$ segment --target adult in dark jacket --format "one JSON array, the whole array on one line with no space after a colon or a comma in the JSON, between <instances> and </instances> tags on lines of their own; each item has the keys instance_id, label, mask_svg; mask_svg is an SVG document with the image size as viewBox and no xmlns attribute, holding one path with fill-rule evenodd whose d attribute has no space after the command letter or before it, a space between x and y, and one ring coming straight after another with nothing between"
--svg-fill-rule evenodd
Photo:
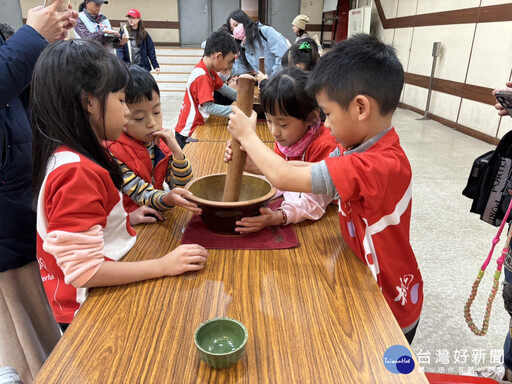
<instances>
[{"instance_id":1,"label":"adult in dark jacket","mask_svg":"<svg viewBox=\"0 0 512 384\"><path fill-rule=\"evenodd\" d=\"M154 44L149 34L145 29L140 12L136 9L130 9L127 13L128 23L125 27L124 34L127 34L129 38L129 42L117 50L117 54L124 62L135 64L149 71L151 71L152 66L158 74L160 69L156 56Z\"/></svg>"},{"instance_id":2,"label":"adult in dark jacket","mask_svg":"<svg viewBox=\"0 0 512 384\"><path fill-rule=\"evenodd\" d=\"M58 7L67 0L59 0L45 8L37 7L28 11L27 24L18 30L8 41L0 33L0 239L0 363L17 369L24 384L32 381L60 336L59 328L54 321L44 293L39 272L39 266L36 260L36 213L31 209L33 196L31 184L32 180L32 132L27 113L28 109L28 90L34 65L39 55L48 43L65 37L68 30L76 24L77 13L71 10L57 12Z\"/></svg>"}]
</instances>

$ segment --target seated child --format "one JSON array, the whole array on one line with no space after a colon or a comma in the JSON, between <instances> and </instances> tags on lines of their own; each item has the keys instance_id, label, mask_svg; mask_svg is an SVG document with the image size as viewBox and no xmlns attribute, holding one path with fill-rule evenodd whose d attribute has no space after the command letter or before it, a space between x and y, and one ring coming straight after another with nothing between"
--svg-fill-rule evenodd
<instances>
[{"instance_id":1,"label":"seated child","mask_svg":"<svg viewBox=\"0 0 512 384\"><path fill-rule=\"evenodd\" d=\"M318 163L288 162L270 150L255 134L256 113L250 118L234 106L234 114L230 116L229 131L241 144L252 160L273 185L280 189L308 193L324 194L339 199L340 225L343 237L357 257L369 267L396 319L408 341L412 342L418 324L423 302L423 282L413 250L409 242L409 232L411 212L411 168L406 155L400 145L398 136L391 123L393 114L398 104L404 80L403 68L393 49L372 36L360 34L337 44L320 59L309 80L307 90L315 95L326 116L325 126L329 128L342 147L335 150L329 158Z\"/></svg>"},{"instance_id":2,"label":"seated child","mask_svg":"<svg viewBox=\"0 0 512 384\"><path fill-rule=\"evenodd\" d=\"M121 171L102 144L103 140L116 140L123 131L130 112L125 103L125 87L129 84L130 75L124 63L95 42L84 40L68 40L52 44L43 51L35 66L32 83L31 113L33 132L33 182L37 207L37 256L44 288L54 316L64 331L86 299L90 287L121 285L203 269L208 256L207 250L198 245L182 245L159 258L148 255L145 260L134 262L117 262L129 252L136 240L136 234L130 224L137 224L123 209L121 187L123 183Z\"/></svg>"},{"instance_id":3,"label":"seated child","mask_svg":"<svg viewBox=\"0 0 512 384\"><path fill-rule=\"evenodd\" d=\"M188 138L192 135L197 126L202 125L208 119L209 115L216 115L228 117L232 110L230 105L220 105L215 103L213 94L215 90L234 101L237 97L237 92L222 81L217 73L232 68L235 59L235 55L237 48L234 38L227 32L222 29L211 34L207 39L203 57L200 62L196 65L188 79L187 86L175 131L175 136L177 141L181 148L185 147Z\"/></svg>"},{"instance_id":4,"label":"seated child","mask_svg":"<svg viewBox=\"0 0 512 384\"><path fill-rule=\"evenodd\" d=\"M334 138L320 120L320 112L316 100L305 91L309 73L295 67L290 67L284 69L269 80L262 89L260 93L261 104L266 117L268 126L276 141L274 145L274 152L287 161L296 160L312 162L317 162L327 158L337 145ZM281 192L285 200L280 207L275 210L265 207L260 209L261 216L247 217L237 222L236 232L249 233L258 231L267 226L292 224L301 222L305 220L318 220L324 215L326 206L332 201L331 197L321 194L286 192ZM252 166L248 156L248 166L245 171L261 174L260 170ZM226 152L225 161L230 161L232 152L229 143Z\"/></svg>"},{"instance_id":5,"label":"seated child","mask_svg":"<svg viewBox=\"0 0 512 384\"><path fill-rule=\"evenodd\" d=\"M313 70L317 63L320 56L318 52L318 46L314 40L309 37L305 37L298 42L292 45L282 57L282 63L283 67L295 66L301 69L309 71Z\"/></svg>"},{"instance_id":6,"label":"seated child","mask_svg":"<svg viewBox=\"0 0 512 384\"><path fill-rule=\"evenodd\" d=\"M130 112L126 129L117 140L106 142L107 148L120 166L123 176L123 204L126 212L131 213L141 206L147 206L158 211L168 210L175 206L180 206L190 210L195 213L201 213L196 204L182 198L190 192L182 188L173 188L177 186L184 186L193 178L191 165L173 136L171 131L162 129L162 115L159 88L153 76L147 71L136 65L130 65L129 70L132 76L132 81L126 88L126 102ZM169 193L164 190L164 181L170 189ZM156 213L158 219L163 220L166 216Z\"/></svg>"},{"instance_id":7,"label":"seated child","mask_svg":"<svg viewBox=\"0 0 512 384\"><path fill-rule=\"evenodd\" d=\"M296 67L308 71L313 70L317 63L319 58L318 47L314 40L309 37L305 37L297 43L293 44L284 54L281 60L283 68L288 67ZM263 88L268 80L268 76L258 71L257 77L260 89Z\"/></svg>"}]
</instances>

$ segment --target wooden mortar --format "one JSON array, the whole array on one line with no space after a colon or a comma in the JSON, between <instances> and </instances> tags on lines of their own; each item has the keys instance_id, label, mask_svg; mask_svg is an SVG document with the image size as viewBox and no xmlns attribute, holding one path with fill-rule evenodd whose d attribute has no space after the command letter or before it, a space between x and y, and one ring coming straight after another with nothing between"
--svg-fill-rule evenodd
<instances>
[{"instance_id":1,"label":"wooden mortar","mask_svg":"<svg viewBox=\"0 0 512 384\"><path fill-rule=\"evenodd\" d=\"M232 158L228 165L227 173L222 201L227 202L234 202L239 200L243 173L246 157L246 153L240 150L240 144L233 136L231 142ZM245 74L238 77L237 98L237 105L247 116L251 116L254 98L254 88L255 80L253 76Z\"/></svg>"}]
</instances>

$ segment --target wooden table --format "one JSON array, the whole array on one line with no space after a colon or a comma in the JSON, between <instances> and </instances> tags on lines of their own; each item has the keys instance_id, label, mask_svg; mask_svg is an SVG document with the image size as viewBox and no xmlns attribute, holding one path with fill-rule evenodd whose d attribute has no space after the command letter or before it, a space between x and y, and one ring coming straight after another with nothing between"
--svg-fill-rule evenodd
<instances>
[{"instance_id":1,"label":"wooden table","mask_svg":"<svg viewBox=\"0 0 512 384\"><path fill-rule=\"evenodd\" d=\"M383 355L387 348L395 344L408 345L369 270L352 253L341 239L336 207L330 206L321 221L302 223L294 227L301 245L297 248L284 250L210 250L206 268L200 272L148 281L117 287L94 289L37 376L35 383L321 383L428 383L416 360L416 369L409 375L400 375L389 372L383 364ZM249 335L246 352L240 362L224 370L214 370L200 360L193 341L194 330L206 319L227 316L240 320L247 327ZM132 261L158 257L179 245L182 233L192 214L180 208L169 211L166 222L136 227L138 238L135 246L123 260ZM186 151L197 176L225 170L224 165L220 160L225 146L224 142L199 142L187 144Z\"/></svg>"},{"instance_id":2,"label":"wooden table","mask_svg":"<svg viewBox=\"0 0 512 384\"><path fill-rule=\"evenodd\" d=\"M215 116L211 115L205 124L197 127L195 131L193 132L191 137L199 140L200 141L204 141L215 142L220 141L225 142L232 137L227 128L228 118L219 116ZM257 124L256 132L262 141L274 143L274 139L265 121L259 121Z\"/></svg>"}]
</instances>

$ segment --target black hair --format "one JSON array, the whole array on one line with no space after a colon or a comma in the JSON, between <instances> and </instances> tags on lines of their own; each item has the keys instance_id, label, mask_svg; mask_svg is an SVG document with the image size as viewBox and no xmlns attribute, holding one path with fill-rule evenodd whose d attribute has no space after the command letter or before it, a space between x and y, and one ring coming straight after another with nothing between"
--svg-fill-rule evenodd
<instances>
[{"instance_id":1,"label":"black hair","mask_svg":"<svg viewBox=\"0 0 512 384\"><path fill-rule=\"evenodd\" d=\"M297 34L298 37L302 37L306 32L304 29L300 29L300 27Z\"/></svg>"},{"instance_id":2,"label":"black hair","mask_svg":"<svg viewBox=\"0 0 512 384\"><path fill-rule=\"evenodd\" d=\"M157 83L151 73L138 65L133 64L129 64L128 67L132 80L125 89L126 103L131 104L140 102L146 99L151 101L153 97L153 92L156 92L160 97L160 92Z\"/></svg>"},{"instance_id":3,"label":"black hair","mask_svg":"<svg viewBox=\"0 0 512 384\"><path fill-rule=\"evenodd\" d=\"M309 37L305 37L294 44L284 53L281 60L283 67L291 66L295 66L298 64L302 64L305 66L304 70L312 70L316 65L319 58L318 47L317 43L313 39Z\"/></svg>"},{"instance_id":4,"label":"black hair","mask_svg":"<svg viewBox=\"0 0 512 384\"><path fill-rule=\"evenodd\" d=\"M245 30L246 36L246 45L256 48L256 44L259 44L260 47L263 47L262 39L260 33L258 23L253 21L246 13L239 9L232 12L228 15L227 19L226 24L230 33L233 33L231 26L230 20L232 19L243 25ZM240 46L241 42L237 44L240 52L239 57L246 68L250 68L250 66L245 55L245 50Z\"/></svg>"},{"instance_id":5,"label":"black hair","mask_svg":"<svg viewBox=\"0 0 512 384\"><path fill-rule=\"evenodd\" d=\"M33 72L31 94L31 119L33 134L33 185L35 193L35 202L46 173L47 164L53 152L60 146L65 145L93 161L108 171L116 187L120 189L123 181L121 170L98 138L90 123L90 116L87 111L87 98L90 94L99 100L104 123L107 111L105 110L108 94L124 89L131 81L130 74L125 64L121 60L94 41L72 39L54 43L47 47L41 54L37 61Z\"/></svg>"},{"instance_id":6,"label":"black hair","mask_svg":"<svg viewBox=\"0 0 512 384\"><path fill-rule=\"evenodd\" d=\"M305 91L307 82L310 73L295 67L286 67L268 80L260 91L260 101L264 112L274 116L279 114L294 117L301 120L307 121L311 112L319 108L315 98Z\"/></svg>"},{"instance_id":7,"label":"black hair","mask_svg":"<svg viewBox=\"0 0 512 384\"><path fill-rule=\"evenodd\" d=\"M236 54L237 48L234 37L225 30L221 30L219 29L211 34L206 41L204 53L205 56L209 56L218 52L222 53L223 57L230 53Z\"/></svg>"},{"instance_id":8,"label":"black hair","mask_svg":"<svg viewBox=\"0 0 512 384\"><path fill-rule=\"evenodd\" d=\"M79 5L78 10L80 12L81 12L85 9L86 5L86 4L88 1L89 0L85 0Z\"/></svg>"},{"instance_id":9,"label":"black hair","mask_svg":"<svg viewBox=\"0 0 512 384\"><path fill-rule=\"evenodd\" d=\"M324 90L329 99L339 104L342 108L347 109L351 101L358 95L364 95L372 97L378 104L381 116L383 116L394 111L398 104L404 81L404 73L402 65L397 56L394 48L381 42L375 37L365 34L357 34L347 40L335 44L331 50L322 56L314 70L308 83L308 91L315 95Z\"/></svg>"},{"instance_id":10,"label":"black hair","mask_svg":"<svg viewBox=\"0 0 512 384\"><path fill-rule=\"evenodd\" d=\"M15 32L12 26L6 23L0 23L0 31L6 39L9 39Z\"/></svg>"}]
</instances>

